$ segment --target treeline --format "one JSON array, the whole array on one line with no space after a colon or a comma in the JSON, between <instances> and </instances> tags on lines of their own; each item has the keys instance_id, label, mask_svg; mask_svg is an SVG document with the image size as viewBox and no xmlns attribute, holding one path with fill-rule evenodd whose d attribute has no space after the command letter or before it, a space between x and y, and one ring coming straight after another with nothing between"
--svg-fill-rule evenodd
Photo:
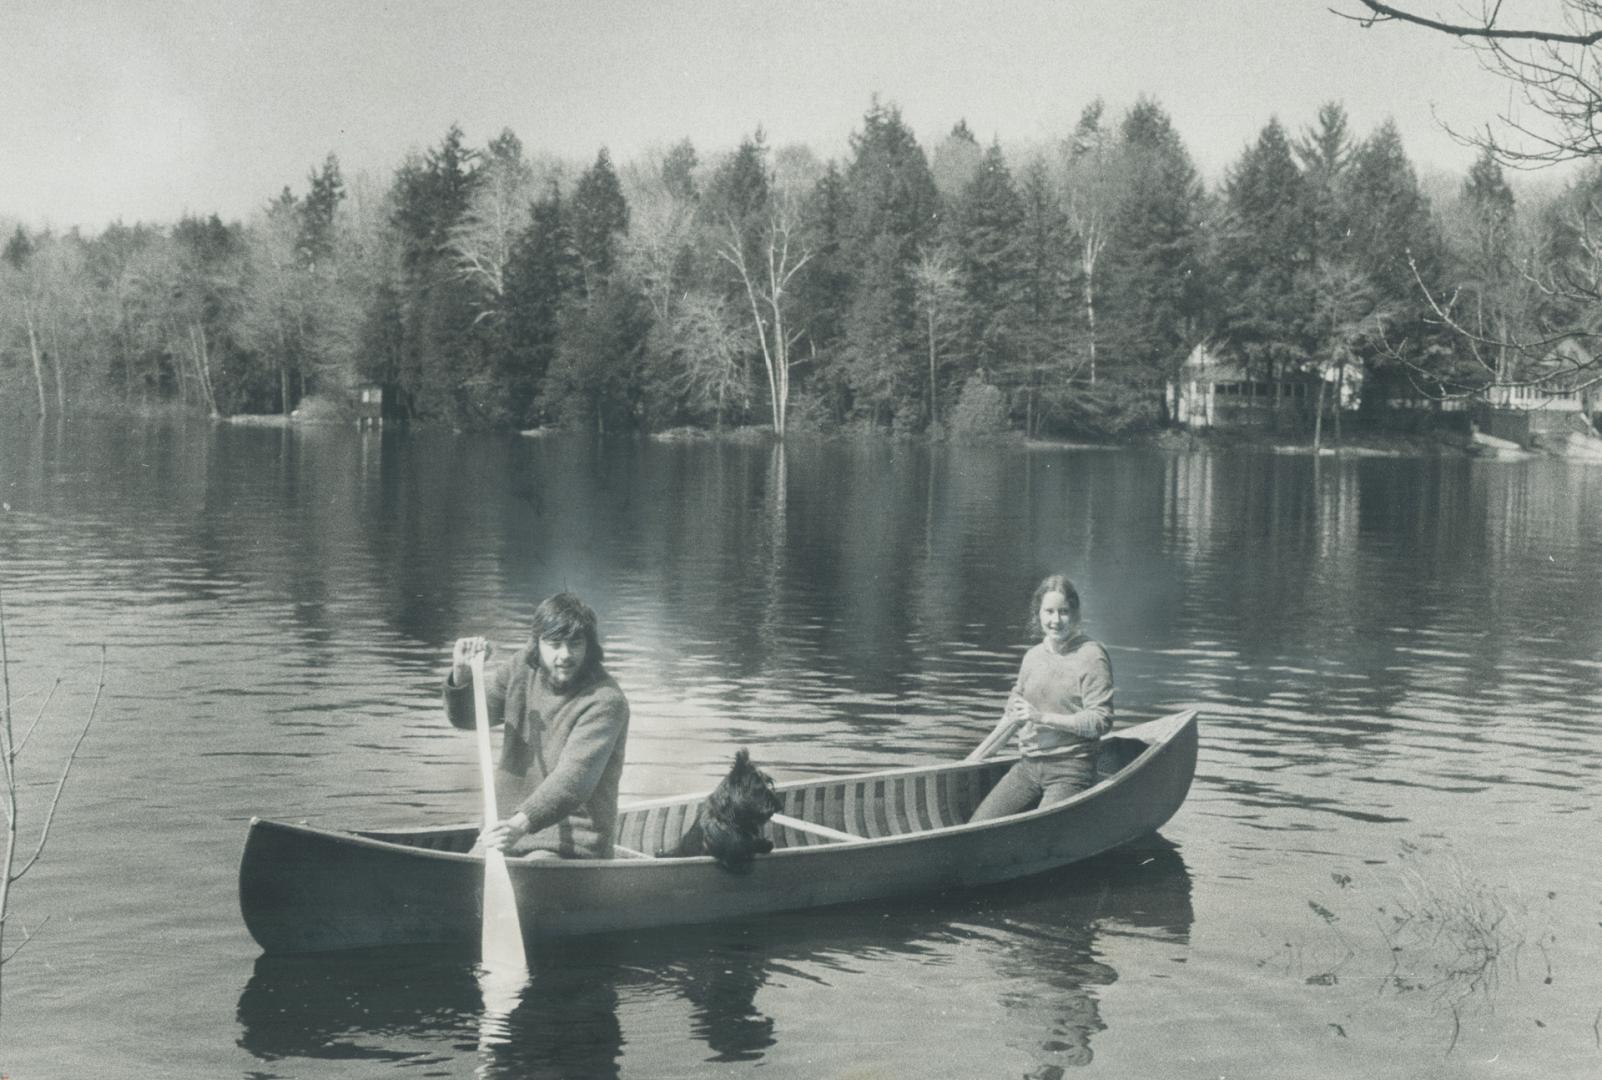
<instances>
[{"instance_id":1,"label":"treeline","mask_svg":"<svg viewBox=\"0 0 1602 1080\"><path fill-rule=\"evenodd\" d=\"M510 131L475 149L454 126L435 147L405 159L386 186L346 179L333 155L244 224L192 216L170 227L118 224L95 236L12 230L0 261L0 392L7 411L44 415L181 406L217 415L290 411L311 395L340 401L361 383L384 386L394 415L461 426L587 425L607 431L763 423L779 431L859 425L892 430L1112 434L1166 421L1165 386L1198 342L1241 362L1253 379L1361 370L1367 401L1388 384L1455 389L1513 376L1524 359L1492 346L1557 315L1565 299L1528 271L1585 261L1600 181L1594 173L1534 211L1518 206L1495 160L1483 156L1452 197L1431 205L1391 123L1360 139L1334 103L1295 135L1274 119L1210 191L1163 108L1144 98L1117 118L1093 103L1059 144L1009 157L961 124L926 151L892 105L872 103L841 160L823 161L805 147L770 148L761 130L710 161L687 141L619 168L604 149L582 169L528 153Z\"/></svg>"}]
</instances>

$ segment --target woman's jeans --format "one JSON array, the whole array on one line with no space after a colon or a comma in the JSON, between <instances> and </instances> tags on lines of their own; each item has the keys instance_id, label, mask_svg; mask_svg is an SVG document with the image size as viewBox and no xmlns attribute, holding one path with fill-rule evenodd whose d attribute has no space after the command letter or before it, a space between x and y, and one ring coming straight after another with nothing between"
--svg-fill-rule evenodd
<instances>
[{"instance_id":1,"label":"woman's jeans","mask_svg":"<svg viewBox=\"0 0 1602 1080\"><path fill-rule=\"evenodd\" d=\"M970 821L988 820L1028 810L1040 805L1050 805L1064 800L1091 786L1095 780L1094 759L1088 757L1023 757L998 781L971 816Z\"/></svg>"}]
</instances>

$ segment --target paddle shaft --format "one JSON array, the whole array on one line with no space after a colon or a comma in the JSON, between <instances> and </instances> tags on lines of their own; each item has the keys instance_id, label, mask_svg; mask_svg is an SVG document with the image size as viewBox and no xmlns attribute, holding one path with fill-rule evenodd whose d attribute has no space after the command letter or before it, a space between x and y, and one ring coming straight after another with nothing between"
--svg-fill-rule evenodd
<instances>
[{"instance_id":1,"label":"paddle shaft","mask_svg":"<svg viewBox=\"0 0 1602 1080\"><path fill-rule=\"evenodd\" d=\"M484 828L490 828L499 822L495 785L493 755L490 737L487 696L482 653L476 653L470 660L475 718L477 748L484 802Z\"/></svg>"},{"instance_id":2,"label":"paddle shaft","mask_svg":"<svg viewBox=\"0 0 1602 1080\"><path fill-rule=\"evenodd\" d=\"M526 973L526 956L516 900L504 854L498 849L491 848L485 851L485 869L481 943L481 960L486 969L515 981ZM496 803L494 768L489 732L489 716L482 652L477 652L469 659L472 675L476 733L485 808L485 829L492 828L499 820Z\"/></svg>"},{"instance_id":3,"label":"paddle shaft","mask_svg":"<svg viewBox=\"0 0 1602 1080\"><path fill-rule=\"evenodd\" d=\"M1021 721L1011 721L997 726L964 760L972 763L982 760L990 756L1011 737L1020 725Z\"/></svg>"},{"instance_id":4,"label":"paddle shaft","mask_svg":"<svg viewBox=\"0 0 1602 1080\"><path fill-rule=\"evenodd\" d=\"M1006 721L1005 711L997 725L964 760L968 762L983 760L991 755L1014 734L1023 721L1019 720ZM1019 687L1015 685L1009 695L1009 704L1011 696L1020 694Z\"/></svg>"}]
</instances>

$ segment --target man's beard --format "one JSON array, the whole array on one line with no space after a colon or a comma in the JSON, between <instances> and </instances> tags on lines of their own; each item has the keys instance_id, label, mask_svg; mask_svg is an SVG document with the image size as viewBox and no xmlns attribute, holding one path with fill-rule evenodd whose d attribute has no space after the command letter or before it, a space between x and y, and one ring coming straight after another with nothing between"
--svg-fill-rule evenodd
<instances>
[{"instance_id":1,"label":"man's beard","mask_svg":"<svg viewBox=\"0 0 1602 1080\"><path fill-rule=\"evenodd\" d=\"M582 666L573 666L564 670L546 668L543 672L547 685L553 690L561 692L571 689L576 682L582 670Z\"/></svg>"}]
</instances>

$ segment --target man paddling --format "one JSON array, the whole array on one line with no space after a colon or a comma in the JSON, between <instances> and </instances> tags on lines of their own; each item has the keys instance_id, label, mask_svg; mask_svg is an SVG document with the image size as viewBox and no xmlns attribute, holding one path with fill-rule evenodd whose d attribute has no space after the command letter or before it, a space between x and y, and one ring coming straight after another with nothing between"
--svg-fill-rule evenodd
<instances>
[{"instance_id":1,"label":"man paddling","mask_svg":"<svg viewBox=\"0 0 1602 1080\"><path fill-rule=\"evenodd\" d=\"M484 833L479 842L518 857L611 858L617 815L619 782L627 740L629 707L621 688L606 671L594 612L573 594L561 593L543 600L534 613L530 643L506 660L486 663L485 674L489 722L504 729L496 776L497 805L514 811ZM490 649L484 637L458 639L443 693L447 715L453 726L471 731L475 726L470 661L475 652Z\"/></svg>"}]
</instances>

